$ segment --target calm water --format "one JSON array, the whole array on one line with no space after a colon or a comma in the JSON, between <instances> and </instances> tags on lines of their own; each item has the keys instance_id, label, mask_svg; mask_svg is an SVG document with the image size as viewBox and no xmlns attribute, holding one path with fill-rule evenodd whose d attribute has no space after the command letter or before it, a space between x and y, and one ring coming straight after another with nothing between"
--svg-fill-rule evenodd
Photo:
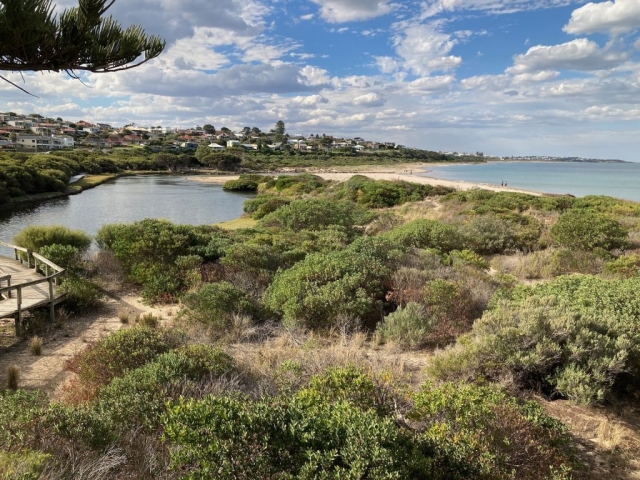
<instances>
[{"instance_id":1,"label":"calm water","mask_svg":"<svg viewBox=\"0 0 640 480\"><path fill-rule=\"evenodd\" d=\"M197 224L210 224L233 219L241 216L244 201L255 195L225 192L220 185L193 182L182 177L156 175L146 176L123 177L77 195L45 202L9 213L0 212L0 241L10 242L14 235L28 225L46 225L59 224L94 235L103 224L135 221L147 218L164 218L176 223Z\"/></svg>"},{"instance_id":2,"label":"calm water","mask_svg":"<svg viewBox=\"0 0 640 480\"><path fill-rule=\"evenodd\" d=\"M605 163L574 163L556 162L540 163L518 162L495 162L486 164L472 165L458 165L429 167L429 172L422 175L450 180L461 180L498 185L504 180L511 187L544 192L581 196L597 194L632 200L640 202L640 163L609 164Z\"/></svg>"}]
</instances>

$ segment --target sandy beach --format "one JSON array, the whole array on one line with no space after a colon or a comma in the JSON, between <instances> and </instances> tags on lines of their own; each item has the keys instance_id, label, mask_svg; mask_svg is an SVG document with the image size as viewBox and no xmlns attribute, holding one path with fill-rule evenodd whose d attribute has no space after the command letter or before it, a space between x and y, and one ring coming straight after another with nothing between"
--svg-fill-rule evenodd
<instances>
[{"instance_id":1,"label":"sandy beach","mask_svg":"<svg viewBox=\"0 0 640 480\"><path fill-rule=\"evenodd\" d=\"M524 193L537 196L541 196L545 193L507 187L503 187L496 185L463 181L456 181L440 179L428 176L424 176L425 171L413 170L414 173L406 173L405 168L401 168L395 169L387 167L380 168L372 167L373 168L355 172L336 172L316 171L310 170L308 172L327 180L340 181L338 182L346 181L356 175L363 175L375 180L403 181L421 184L437 185L454 188L458 190L482 189L500 192L511 192ZM213 175L209 176L203 175L188 177L189 179L198 182L224 184L226 181L238 179L239 175ZM278 172L273 175L286 175L290 172ZM422 172L422 176L417 174Z\"/></svg>"}]
</instances>

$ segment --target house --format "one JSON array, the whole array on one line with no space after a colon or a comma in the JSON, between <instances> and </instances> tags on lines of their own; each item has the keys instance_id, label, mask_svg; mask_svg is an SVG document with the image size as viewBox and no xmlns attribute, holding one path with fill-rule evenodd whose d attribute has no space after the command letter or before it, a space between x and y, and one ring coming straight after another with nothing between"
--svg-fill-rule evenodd
<instances>
[{"instance_id":1,"label":"house","mask_svg":"<svg viewBox=\"0 0 640 480\"><path fill-rule=\"evenodd\" d=\"M225 147L220 145L216 143L212 143L208 145L209 148L214 151L220 151L225 150Z\"/></svg>"},{"instance_id":2,"label":"house","mask_svg":"<svg viewBox=\"0 0 640 480\"><path fill-rule=\"evenodd\" d=\"M111 130L112 128L110 124L101 123L97 123L96 126L98 128L101 130Z\"/></svg>"},{"instance_id":3,"label":"house","mask_svg":"<svg viewBox=\"0 0 640 480\"><path fill-rule=\"evenodd\" d=\"M356 152L360 152L366 149L365 148L363 145L362 145L356 145L353 147Z\"/></svg>"},{"instance_id":4,"label":"house","mask_svg":"<svg viewBox=\"0 0 640 480\"><path fill-rule=\"evenodd\" d=\"M240 141L236 140L228 140L227 143L227 147L230 148L236 147L240 147L241 145Z\"/></svg>"},{"instance_id":5,"label":"house","mask_svg":"<svg viewBox=\"0 0 640 480\"><path fill-rule=\"evenodd\" d=\"M196 149L199 147L199 143L195 142L184 142L180 144L183 149Z\"/></svg>"},{"instance_id":6,"label":"house","mask_svg":"<svg viewBox=\"0 0 640 480\"><path fill-rule=\"evenodd\" d=\"M75 141L72 137L63 135L59 136L54 135L53 137L52 135L53 143L54 147L59 148L71 148L75 146Z\"/></svg>"},{"instance_id":7,"label":"house","mask_svg":"<svg viewBox=\"0 0 640 480\"><path fill-rule=\"evenodd\" d=\"M249 150L256 150L258 149L258 145L256 144L242 144L241 146L246 149Z\"/></svg>"},{"instance_id":8,"label":"house","mask_svg":"<svg viewBox=\"0 0 640 480\"><path fill-rule=\"evenodd\" d=\"M32 148L37 150L38 148L48 150L52 148L53 144L51 137L48 137L36 135L19 135L16 141L16 146L24 148Z\"/></svg>"},{"instance_id":9,"label":"house","mask_svg":"<svg viewBox=\"0 0 640 480\"><path fill-rule=\"evenodd\" d=\"M35 125L35 123L27 120L12 120L7 122L10 126L16 127L24 129L30 129L31 127Z\"/></svg>"},{"instance_id":10,"label":"house","mask_svg":"<svg viewBox=\"0 0 640 480\"><path fill-rule=\"evenodd\" d=\"M56 126L51 124L38 124L37 126L33 126L30 128L31 132L37 135L46 135L48 136L54 133L56 129Z\"/></svg>"},{"instance_id":11,"label":"house","mask_svg":"<svg viewBox=\"0 0 640 480\"><path fill-rule=\"evenodd\" d=\"M276 144L271 144L267 145L268 148L272 150L282 150L283 148L282 143L274 143Z\"/></svg>"}]
</instances>

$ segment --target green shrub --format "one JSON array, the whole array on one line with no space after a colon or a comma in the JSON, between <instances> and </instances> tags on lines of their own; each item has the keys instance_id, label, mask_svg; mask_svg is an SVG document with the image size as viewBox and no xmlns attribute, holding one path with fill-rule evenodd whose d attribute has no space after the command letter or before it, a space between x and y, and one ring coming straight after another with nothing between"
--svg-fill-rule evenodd
<instances>
[{"instance_id":1,"label":"green shrub","mask_svg":"<svg viewBox=\"0 0 640 480\"><path fill-rule=\"evenodd\" d=\"M402 347L411 349L419 347L424 343L427 336L433 327L432 321L428 317L423 306L417 303L409 303L403 308L401 307L396 311L388 315L383 322L378 325L376 332L384 342L394 342Z\"/></svg>"},{"instance_id":2,"label":"green shrub","mask_svg":"<svg viewBox=\"0 0 640 480\"><path fill-rule=\"evenodd\" d=\"M632 295L628 285L614 285L598 290L589 282L562 278L556 282L533 289L516 289L513 293L514 300L500 300L494 309L487 311L480 320L475 322L471 333L460 338L456 347L447 350L434 358L429 367L431 373L440 378L487 378L496 380L509 374L521 387L539 390L551 396L561 396L583 403L604 402L617 392L637 389L640 372L640 336L636 327L640 303L636 298L630 305L619 304Z\"/></svg>"},{"instance_id":3,"label":"green shrub","mask_svg":"<svg viewBox=\"0 0 640 480\"><path fill-rule=\"evenodd\" d=\"M591 250L598 248L609 250L628 247L629 242L627 230L616 220L611 217L588 210L581 210L573 209L561 215L551 229L551 233L555 241L560 245L570 248L585 250Z\"/></svg>"},{"instance_id":4,"label":"green shrub","mask_svg":"<svg viewBox=\"0 0 640 480\"><path fill-rule=\"evenodd\" d=\"M463 244L463 240L456 227L432 220L425 219L421 219L397 228L383 234L382 236L395 244L403 246L407 248L434 248L446 253L455 250L460 250Z\"/></svg>"},{"instance_id":5,"label":"green shrub","mask_svg":"<svg viewBox=\"0 0 640 480\"><path fill-rule=\"evenodd\" d=\"M245 212L251 214L251 218L258 220L286 205L292 202L288 199L266 195L260 195L256 198L245 202L243 208Z\"/></svg>"},{"instance_id":6,"label":"green shrub","mask_svg":"<svg viewBox=\"0 0 640 480\"><path fill-rule=\"evenodd\" d=\"M465 238L465 243L468 248L480 254L494 254L503 252L512 249L516 247L516 226L511 222L492 214L488 214L473 217L461 227L461 232Z\"/></svg>"},{"instance_id":7,"label":"green shrub","mask_svg":"<svg viewBox=\"0 0 640 480\"><path fill-rule=\"evenodd\" d=\"M12 453L0 451L0 480L39 480L44 469L51 459L51 455L42 452L34 451L23 451L16 453Z\"/></svg>"},{"instance_id":8,"label":"green shrub","mask_svg":"<svg viewBox=\"0 0 640 480\"><path fill-rule=\"evenodd\" d=\"M223 186L223 190L236 191L257 191L260 184L268 182L272 177L265 176L259 175L246 175L244 174L239 176L239 179L227 181Z\"/></svg>"},{"instance_id":9,"label":"green shrub","mask_svg":"<svg viewBox=\"0 0 640 480\"><path fill-rule=\"evenodd\" d=\"M70 271L78 271L82 260L79 249L71 245L62 245L54 244L42 247L40 250L41 255L57 265L62 267Z\"/></svg>"},{"instance_id":10,"label":"green shrub","mask_svg":"<svg viewBox=\"0 0 640 480\"><path fill-rule=\"evenodd\" d=\"M97 306L102 299L103 295L97 287L89 281L81 277L71 275L66 277L61 287L59 287L58 292L66 295L66 304L72 309L79 311L85 310Z\"/></svg>"},{"instance_id":11,"label":"green shrub","mask_svg":"<svg viewBox=\"0 0 640 480\"><path fill-rule=\"evenodd\" d=\"M542 407L534 402L520 403L497 388L447 383L437 387L427 384L413 396L413 409L408 413L409 418L419 425L418 437L423 451L431 453L429 477L423 477L437 480L462 479L525 480L569 478L572 462L567 446L569 439L564 426L558 421L546 415ZM564 476L556 476L556 471L564 471Z\"/></svg>"},{"instance_id":12,"label":"green shrub","mask_svg":"<svg viewBox=\"0 0 640 480\"><path fill-rule=\"evenodd\" d=\"M346 227L351 227L367 220L367 214L359 207L355 207L351 202L339 202L323 199L304 199L292 201L289 205L283 206L262 218L260 222L260 226L297 231L305 229L310 230L320 230L335 225Z\"/></svg>"},{"instance_id":13,"label":"green shrub","mask_svg":"<svg viewBox=\"0 0 640 480\"><path fill-rule=\"evenodd\" d=\"M355 175L342 184L338 196L342 197L366 206L369 208L387 208L402 204L411 201L421 201L435 189L430 185L424 185L400 181L373 180L361 175Z\"/></svg>"},{"instance_id":14,"label":"green shrub","mask_svg":"<svg viewBox=\"0 0 640 480\"><path fill-rule=\"evenodd\" d=\"M0 439L0 449L8 449L15 446L22 447L37 426L36 420L40 418L43 414L47 401L46 395L42 392L38 391L30 392L23 390L10 391L0 390Z\"/></svg>"},{"instance_id":15,"label":"green shrub","mask_svg":"<svg viewBox=\"0 0 640 480\"><path fill-rule=\"evenodd\" d=\"M452 324L465 323L465 321L473 316L474 310L470 294L458 284L453 282L442 279L437 279L426 282L422 290L422 302L426 308L427 313L435 325L446 323Z\"/></svg>"},{"instance_id":16,"label":"green shrub","mask_svg":"<svg viewBox=\"0 0 640 480\"><path fill-rule=\"evenodd\" d=\"M381 318L382 300L392 272L391 264L396 254L391 243L383 239L364 237L357 240L345 250L323 254L311 254L288 270L277 273L274 280L265 293L263 299L266 306L283 315L286 324L304 326L314 328L330 328L340 314L375 322Z\"/></svg>"},{"instance_id":17,"label":"green shrub","mask_svg":"<svg viewBox=\"0 0 640 480\"><path fill-rule=\"evenodd\" d=\"M476 268L484 270L489 268L489 263L482 257L474 252L470 250L454 250L449 253L449 258L451 262L452 266L463 265L469 265Z\"/></svg>"},{"instance_id":18,"label":"green shrub","mask_svg":"<svg viewBox=\"0 0 640 480\"><path fill-rule=\"evenodd\" d=\"M260 307L247 293L227 281L204 284L197 292L187 294L183 299L184 308L181 315L191 321L213 327L217 336L221 337L225 335L231 323L234 314L249 316L255 319L260 318L262 312Z\"/></svg>"},{"instance_id":19,"label":"green shrub","mask_svg":"<svg viewBox=\"0 0 640 480\"><path fill-rule=\"evenodd\" d=\"M21 231L13 238L13 242L17 245L35 252L40 253L41 248L52 245L69 246L75 247L79 252L83 252L88 249L91 243L91 237L85 233L79 230L72 230L66 227L58 225L52 226L28 226Z\"/></svg>"},{"instance_id":20,"label":"green shrub","mask_svg":"<svg viewBox=\"0 0 640 480\"><path fill-rule=\"evenodd\" d=\"M138 368L152 361L161 354L170 350L175 344L176 340L163 331L141 327L134 327L126 330L120 330L93 344L70 360L67 365L67 369L77 374L79 382L91 388L96 388L110 383L114 378L121 377L128 371Z\"/></svg>"},{"instance_id":21,"label":"green shrub","mask_svg":"<svg viewBox=\"0 0 640 480\"><path fill-rule=\"evenodd\" d=\"M111 383L100 389L97 398L90 407L98 417L102 418L116 430L123 433L131 430L132 424L141 425L152 431L158 427L167 402L171 397L171 391L174 384L188 382L196 382L213 377L218 378L233 372L236 368L233 359L221 350L210 346L202 345L195 345L180 348L161 355L142 367L129 371L121 378L115 378Z\"/></svg>"},{"instance_id":22,"label":"green shrub","mask_svg":"<svg viewBox=\"0 0 640 480\"><path fill-rule=\"evenodd\" d=\"M633 254L620 256L616 259L610 261L605 265L604 270L607 274L616 275L627 278L639 275L640 273L640 255L635 253Z\"/></svg>"},{"instance_id":23,"label":"green shrub","mask_svg":"<svg viewBox=\"0 0 640 480\"><path fill-rule=\"evenodd\" d=\"M289 478L310 479L314 478L333 479L353 478L394 479L409 478L406 462L406 437L396 426L392 418L379 417L374 411L364 411L343 400L335 403L323 402L312 405L294 400L251 402L239 399L210 396L200 401L182 400L171 405L164 419L165 436L179 448L172 450L173 468L188 469L192 479L218 478L222 480L237 478Z\"/></svg>"}]
</instances>

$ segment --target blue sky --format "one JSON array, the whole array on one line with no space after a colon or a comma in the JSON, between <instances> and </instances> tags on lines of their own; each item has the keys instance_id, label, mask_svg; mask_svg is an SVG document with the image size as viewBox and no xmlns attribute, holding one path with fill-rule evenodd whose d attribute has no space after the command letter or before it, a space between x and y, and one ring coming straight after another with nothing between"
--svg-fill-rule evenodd
<instances>
[{"instance_id":1,"label":"blue sky","mask_svg":"<svg viewBox=\"0 0 640 480\"><path fill-rule=\"evenodd\" d=\"M111 12L124 26L134 22L167 39L167 49L160 57L136 69L115 74L83 74L85 85L56 73L25 75L26 87L41 98L35 99L5 85L0 85L0 100L7 110L123 124L182 126L210 123L218 128L256 126L267 131L281 118L290 133L323 133L391 141L415 147L447 151L478 151L499 155L572 155L640 160L640 0L589 2L582 0L426 0L420 1L366 0L130 0L118 0ZM59 0L59 9L74 5L73 0Z\"/></svg>"}]
</instances>

